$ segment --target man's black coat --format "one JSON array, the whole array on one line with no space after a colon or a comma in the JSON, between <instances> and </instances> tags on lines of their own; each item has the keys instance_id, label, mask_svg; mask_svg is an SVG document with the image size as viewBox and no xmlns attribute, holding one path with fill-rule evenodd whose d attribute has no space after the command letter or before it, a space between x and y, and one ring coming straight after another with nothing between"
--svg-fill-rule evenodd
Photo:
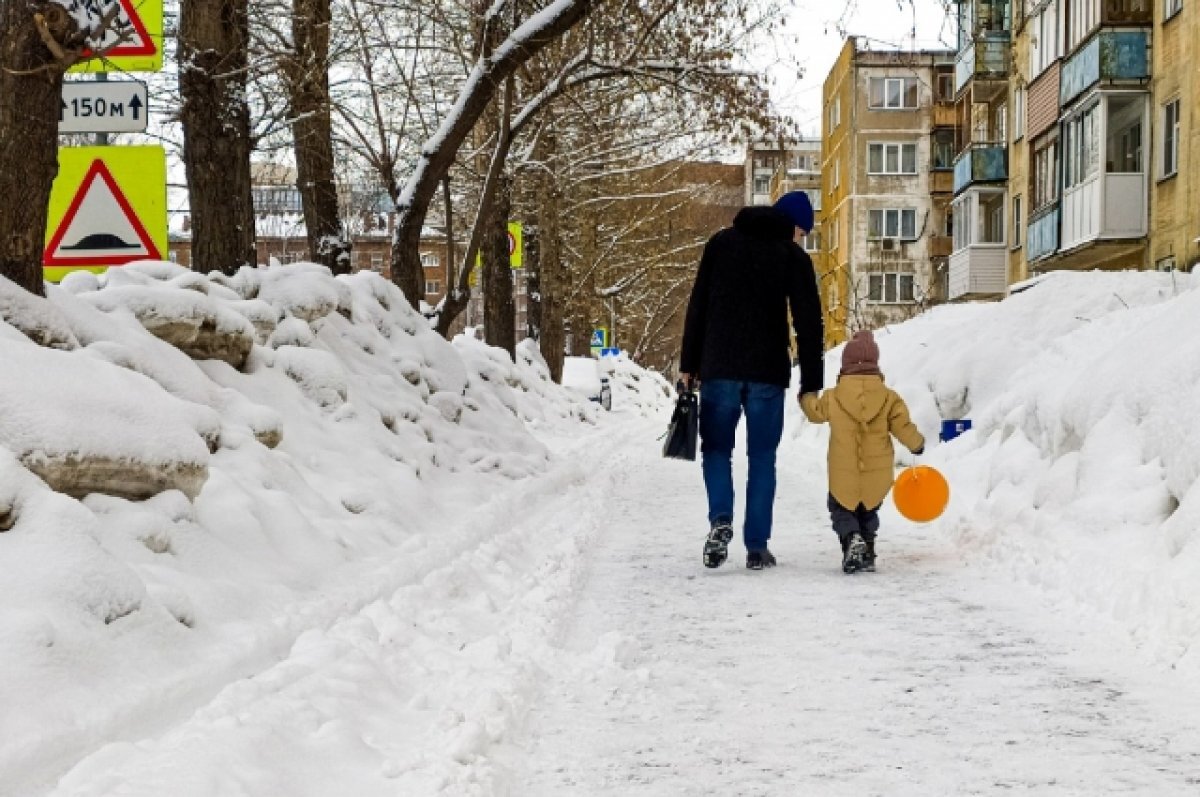
<instances>
[{"instance_id":1,"label":"man's black coat","mask_svg":"<svg viewBox=\"0 0 1200 797\"><path fill-rule=\"evenodd\" d=\"M768 383L786 387L790 384L791 364L789 349L788 311L790 307L796 338L802 393L819 391L823 386L824 333L821 303L811 258L793 240L795 228L791 220L771 207L745 207L736 215L733 226L716 233L705 247L688 307L681 354L681 372L698 375L701 380L722 379Z\"/></svg>"}]
</instances>

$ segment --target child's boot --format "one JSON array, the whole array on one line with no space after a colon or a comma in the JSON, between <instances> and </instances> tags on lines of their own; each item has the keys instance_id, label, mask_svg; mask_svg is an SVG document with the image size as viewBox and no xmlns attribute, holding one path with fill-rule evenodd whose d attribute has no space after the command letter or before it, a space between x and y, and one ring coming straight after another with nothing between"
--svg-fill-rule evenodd
<instances>
[{"instance_id":1,"label":"child's boot","mask_svg":"<svg viewBox=\"0 0 1200 797\"><path fill-rule=\"evenodd\" d=\"M861 535L857 533L850 534L845 545L842 567L844 573L851 574L863 569L866 549L866 543Z\"/></svg>"}]
</instances>

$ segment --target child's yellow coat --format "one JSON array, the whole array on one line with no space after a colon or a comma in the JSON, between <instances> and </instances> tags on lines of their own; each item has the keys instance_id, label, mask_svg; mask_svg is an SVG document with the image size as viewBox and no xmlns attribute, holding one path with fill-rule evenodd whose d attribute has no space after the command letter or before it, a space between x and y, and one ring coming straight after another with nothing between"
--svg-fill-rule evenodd
<instances>
[{"instance_id":1,"label":"child's yellow coat","mask_svg":"<svg viewBox=\"0 0 1200 797\"><path fill-rule=\"evenodd\" d=\"M924 438L910 419L908 409L902 398L887 386L879 375L843 376L836 386L820 395L806 394L801 397L802 410L811 422L831 424L828 460L830 493L844 507L853 510L861 503L869 510L879 506L892 486L894 478L894 450L891 438L892 434L912 452L924 448Z\"/></svg>"}]
</instances>

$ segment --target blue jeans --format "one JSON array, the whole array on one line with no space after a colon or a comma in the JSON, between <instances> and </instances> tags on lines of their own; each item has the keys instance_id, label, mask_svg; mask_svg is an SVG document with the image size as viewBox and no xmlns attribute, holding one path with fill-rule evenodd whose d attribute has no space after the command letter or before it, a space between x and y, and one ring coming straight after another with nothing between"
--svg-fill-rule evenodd
<instances>
[{"instance_id":1,"label":"blue jeans","mask_svg":"<svg viewBox=\"0 0 1200 797\"><path fill-rule=\"evenodd\" d=\"M748 474L746 493L746 516L742 532L747 551L766 550L770 538L776 483L775 459L783 428L785 389L777 385L729 380L708 380L702 384L700 394L700 426L702 468L708 499L710 524L720 520L733 521L734 493L732 474L732 455L737 427L744 410L747 422Z\"/></svg>"}]
</instances>

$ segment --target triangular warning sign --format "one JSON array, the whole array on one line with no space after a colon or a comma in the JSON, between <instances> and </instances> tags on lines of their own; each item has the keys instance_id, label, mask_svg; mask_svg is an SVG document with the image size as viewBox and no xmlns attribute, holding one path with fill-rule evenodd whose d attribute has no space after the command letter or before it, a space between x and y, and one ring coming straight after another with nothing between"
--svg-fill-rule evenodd
<instances>
[{"instance_id":1,"label":"triangular warning sign","mask_svg":"<svg viewBox=\"0 0 1200 797\"><path fill-rule=\"evenodd\" d=\"M116 17L98 44L98 49L104 57L121 56L136 56L155 55L156 46L139 14L133 4L133 0L99 0L95 4L102 17L114 5L119 5L119 10ZM90 49L85 49L83 55L87 57L94 54Z\"/></svg>"},{"instance_id":2,"label":"triangular warning sign","mask_svg":"<svg viewBox=\"0 0 1200 797\"><path fill-rule=\"evenodd\" d=\"M47 266L115 266L142 259L160 259L161 255L102 159L96 159L88 169L62 220L46 247L43 262Z\"/></svg>"}]
</instances>

